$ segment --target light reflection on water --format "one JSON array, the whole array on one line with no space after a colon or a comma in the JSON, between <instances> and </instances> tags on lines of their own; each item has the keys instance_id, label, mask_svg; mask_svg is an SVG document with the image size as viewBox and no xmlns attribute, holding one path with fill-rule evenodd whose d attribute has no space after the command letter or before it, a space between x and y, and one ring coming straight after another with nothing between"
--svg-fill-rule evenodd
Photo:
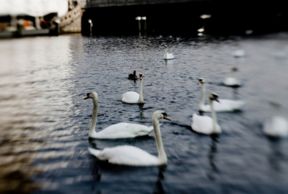
<instances>
[{"instance_id":1,"label":"light reflection on water","mask_svg":"<svg viewBox=\"0 0 288 194\"><path fill-rule=\"evenodd\" d=\"M286 80L288 69L288 34L276 34L268 36L245 39L234 37L222 40L202 37L200 39L168 38L109 37L89 38L76 35L5 40L0 42L0 132L0 191L19 193L179 193L223 193L227 192L244 193L285 193L288 189L287 140L274 141L266 138L261 132L262 122L271 115L279 113L287 116L288 111L287 94L288 85ZM96 89L100 99L100 109L97 128L100 129L116 122L125 121L139 122L147 125L151 125L151 113L157 109L164 109L173 117L173 121L163 123L161 127L163 139L169 162L166 168L137 168L112 166L99 162L87 152L87 146L96 146L101 148L123 144L136 145L156 155L155 143L152 138L145 138L125 140L103 141L88 140L87 128L91 118L91 102L82 100L85 93ZM196 82L200 76L208 81L207 88L217 92L222 98L235 98L248 100L243 112L217 114L223 133L217 140L190 132L191 115L196 111L199 97L199 88ZM143 108L122 104L120 100L121 94L129 90L138 90L138 84L126 78L134 69L145 73L144 86L144 94L146 103ZM244 86L238 89L230 89L219 84L229 72L233 64L239 67L238 77L243 80ZM163 55L165 47L174 52L176 60L164 62ZM235 49L244 49L247 54L244 58L233 58L231 54ZM278 108L270 104L279 104Z\"/></svg>"},{"instance_id":2,"label":"light reflection on water","mask_svg":"<svg viewBox=\"0 0 288 194\"><path fill-rule=\"evenodd\" d=\"M68 93L68 88L72 86L69 78L72 73L71 65L69 63L71 59L71 55L69 46L70 42L70 37L62 37L61 40L53 38L36 38L20 39L1 41L0 45L1 55L1 89L0 98L1 148L1 160L0 181L3 185L0 186L0 190L17 190L27 192L35 187L39 186L38 182L33 183L33 175L37 174L52 168L57 168L64 163L56 163L50 166L46 165L45 168L38 167L33 164L35 158L42 158L46 160L62 157L70 151L64 150L65 144L58 145L57 141L50 146L51 140L60 138L67 135L68 131L59 129L64 127L60 120L66 120L69 109L72 105L72 101L71 97Z\"/></svg>"}]
</instances>

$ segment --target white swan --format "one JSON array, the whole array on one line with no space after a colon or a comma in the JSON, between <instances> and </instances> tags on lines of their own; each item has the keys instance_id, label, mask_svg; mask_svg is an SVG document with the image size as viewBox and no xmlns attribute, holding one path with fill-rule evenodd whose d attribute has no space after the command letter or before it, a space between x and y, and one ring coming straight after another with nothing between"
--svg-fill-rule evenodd
<instances>
[{"instance_id":1,"label":"white swan","mask_svg":"<svg viewBox=\"0 0 288 194\"><path fill-rule=\"evenodd\" d=\"M240 87L242 84L240 80L233 76L234 73L238 71L239 70L235 67L234 66L231 70L231 72L229 76L224 79L223 83L225 86L234 87Z\"/></svg>"},{"instance_id":2,"label":"white swan","mask_svg":"<svg viewBox=\"0 0 288 194\"><path fill-rule=\"evenodd\" d=\"M137 166L146 166L163 165L167 163L167 157L164 148L162 140L159 122L160 119L165 119L170 120L167 115L164 111L158 111L153 112L152 119L156 142L157 149L158 153L158 156L154 156L143 150L137 147L126 145L119 146L108 148L101 150L94 149L92 148L88 148L89 152L100 160L107 161L112 164L122 165Z\"/></svg>"},{"instance_id":3,"label":"white swan","mask_svg":"<svg viewBox=\"0 0 288 194\"><path fill-rule=\"evenodd\" d=\"M245 103L244 101L240 100L221 99L219 99L218 102L214 101L213 102L213 106L215 111L220 112L226 112L240 110ZM205 104L206 94L206 90L205 83L204 79L198 79L198 83L200 84L201 88L201 94L199 106L199 110L206 112L210 112L211 110L211 108L209 104Z\"/></svg>"},{"instance_id":4,"label":"white swan","mask_svg":"<svg viewBox=\"0 0 288 194\"><path fill-rule=\"evenodd\" d=\"M139 93L132 91L124 92L126 93L122 94L122 102L132 104L144 104L143 89L143 81L144 77L143 74L139 74L140 86L140 91Z\"/></svg>"},{"instance_id":5,"label":"white swan","mask_svg":"<svg viewBox=\"0 0 288 194\"><path fill-rule=\"evenodd\" d=\"M288 135L288 120L281 116L275 116L270 119L264 122L263 130L266 135L272 137L287 137Z\"/></svg>"},{"instance_id":6,"label":"white swan","mask_svg":"<svg viewBox=\"0 0 288 194\"><path fill-rule=\"evenodd\" d=\"M199 115L195 113L193 114L192 119L191 128L196 132L208 135L221 133L221 128L217 122L217 118L216 113L214 110L214 106L213 103L214 101L218 101L218 96L215 94L210 94L209 99L209 105L211 108L211 114L212 118L208 116Z\"/></svg>"},{"instance_id":7,"label":"white swan","mask_svg":"<svg viewBox=\"0 0 288 194\"><path fill-rule=\"evenodd\" d=\"M175 58L174 54L170 52L169 52L166 50L165 49L164 60L170 60Z\"/></svg>"},{"instance_id":8,"label":"white swan","mask_svg":"<svg viewBox=\"0 0 288 194\"><path fill-rule=\"evenodd\" d=\"M232 53L235 58L238 58L243 57L247 54L245 54L245 50L241 49L237 49L239 50L236 50Z\"/></svg>"},{"instance_id":9,"label":"white swan","mask_svg":"<svg viewBox=\"0 0 288 194\"><path fill-rule=\"evenodd\" d=\"M143 136L147 135L153 131L153 127L151 126L149 127L144 125L131 123L127 123L123 122L112 125L98 132L96 132L97 115L98 109L98 96L96 92L92 92L87 94L87 96L83 99L87 99L91 98L93 101L93 106L92 121L91 125L89 129L89 137L91 138L102 139L106 139L127 138L133 138L139 136Z\"/></svg>"}]
</instances>

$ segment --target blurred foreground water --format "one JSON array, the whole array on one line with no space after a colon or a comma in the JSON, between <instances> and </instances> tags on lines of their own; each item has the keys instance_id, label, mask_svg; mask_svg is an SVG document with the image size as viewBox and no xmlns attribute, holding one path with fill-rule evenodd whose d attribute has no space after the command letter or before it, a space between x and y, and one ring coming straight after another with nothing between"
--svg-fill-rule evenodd
<instances>
[{"instance_id":1,"label":"blurred foreground water","mask_svg":"<svg viewBox=\"0 0 288 194\"><path fill-rule=\"evenodd\" d=\"M263 122L278 112L288 118L288 84L287 80L288 66L288 34L282 33L263 36L243 38L239 37L221 38L202 37L196 38L166 37L150 37L146 38L132 37L84 37L76 35L53 37L41 37L5 40L0 40L0 193L161 193L268 193L288 193L288 139L272 140L266 137L262 131ZM159 168L155 167L139 168L112 166L99 162L86 151L88 146L106 147L125 144L130 144L140 147L155 155L156 149L153 137L110 141L88 140L88 128L92 111L92 101L83 101L84 94L93 90L97 91L100 99L100 107L97 129L122 121L137 122L150 125L152 111L159 109L166 110L173 118L173 122L164 122L161 126L164 144L168 157L168 166ZM234 98L246 100L247 104L242 111L233 113L218 113L218 119L223 131L218 141L192 132L190 126L192 114L197 111L200 94L200 89L197 83L197 78L205 78L209 89L219 94L220 98ZM138 85L126 77L134 70L145 73L144 96L146 103L142 109L137 106L121 104L121 94L129 90L138 91ZM220 84L234 66L240 70L236 74L243 82L243 87L236 89L224 87ZM166 47L175 54L175 60L164 62L163 55ZM244 57L236 58L231 54L237 50L245 50Z\"/></svg>"}]
</instances>

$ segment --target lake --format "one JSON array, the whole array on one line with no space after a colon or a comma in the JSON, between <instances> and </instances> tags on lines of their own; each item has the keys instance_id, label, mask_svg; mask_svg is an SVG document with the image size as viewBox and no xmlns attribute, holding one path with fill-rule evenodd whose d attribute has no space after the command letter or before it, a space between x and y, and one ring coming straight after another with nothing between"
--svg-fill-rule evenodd
<instances>
[{"instance_id":1,"label":"lake","mask_svg":"<svg viewBox=\"0 0 288 194\"><path fill-rule=\"evenodd\" d=\"M263 134L263 122L274 115L280 114L288 118L288 84L287 80L288 66L288 33L277 33L262 36L200 37L193 38L168 36L150 37L127 36L85 37L78 35L63 35L56 37L39 37L4 40L0 41L0 159L0 193L34 194L67 193L137 193L141 194L156 193L212 193L255 194L288 193L288 139L272 140ZM153 154L157 154L156 146L152 137L117 140L88 140L88 130L92 112L92 100L83 100L87 92L97 91L99 98L99 112L97 124L97 130L118 122L124 121L151 125L154 110L164 110L172 117L172 121L162 121L161 128L164 146L168 157L168 165L160 167L133 167L115 166L99 161L88 153L87 147L103 148L126 144L137 146ZM191 116L197 111L200 98L200 89L197 83L198 78L204 78L210 91L216 92L220 98L241 99L247 101L242 111L227 113L218 113L217 118L223 132L217 139L195 133L191 129ZM144 106L130 105L121 103L121 94L127 91L138 91L139 83L126 79L133 70L144 73ZM243 81L243 86L237 89L222 86L221 83L235 65L239 70L235 75ZM174 53L176 59L164 62L163 57L166 48ZM245 56L235 58L232 53L238 50L245 50Z\"/></svg>"}]
</instances>

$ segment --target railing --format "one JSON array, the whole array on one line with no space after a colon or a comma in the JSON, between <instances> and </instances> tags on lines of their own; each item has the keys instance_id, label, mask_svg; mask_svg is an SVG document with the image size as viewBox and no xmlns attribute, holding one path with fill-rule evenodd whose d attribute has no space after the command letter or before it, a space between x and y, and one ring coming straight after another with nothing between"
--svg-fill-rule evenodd
<instances>
[{"instance_id":1,"label":"railing","mask_svg":"<svg viewBox=\"0 0 288 194\"><path fill-rule=\"evenodd\" d=\"M121 6L140 5L147 5L160 4L179 3L195 2L199 2L212 1L210 0L87 0L86 8L101 7L117 6Z\"/></svg>"}]
</instances>

